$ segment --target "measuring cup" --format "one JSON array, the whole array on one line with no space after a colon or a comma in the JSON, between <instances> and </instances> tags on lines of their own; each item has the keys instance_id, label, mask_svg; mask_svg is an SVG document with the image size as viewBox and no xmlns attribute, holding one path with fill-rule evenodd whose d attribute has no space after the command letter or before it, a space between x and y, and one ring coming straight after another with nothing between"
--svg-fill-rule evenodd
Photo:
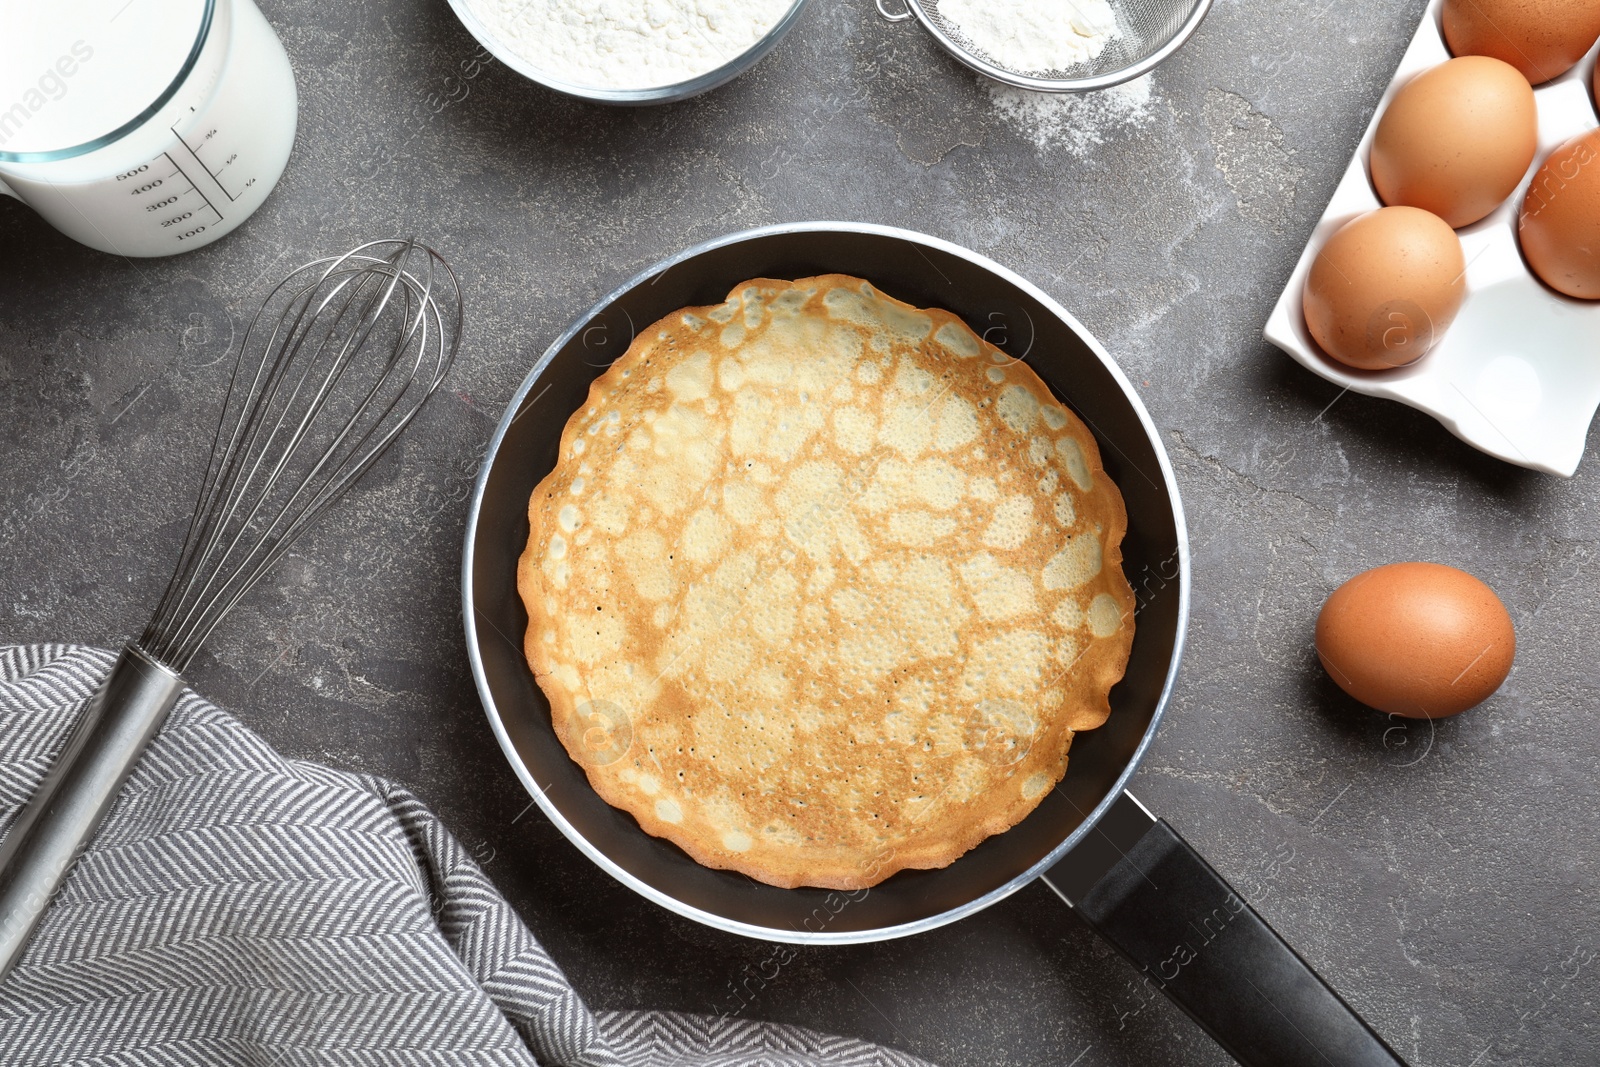
<instances>
[{"instance_id":1,"label":"measuring cup","mask_svg":"<svg viewBox=\"0 0 1600 1067\"><path fill-rule=\"evenodd\" d=\"M287 54L253 0L51 0L47 3L0 3L0 191L24 201L60 232L92 248L131 257L165 256L205 245L230 232L260 206L281 176L293 144L297 121L297 92Z\"/></svg>"}]
</instances>

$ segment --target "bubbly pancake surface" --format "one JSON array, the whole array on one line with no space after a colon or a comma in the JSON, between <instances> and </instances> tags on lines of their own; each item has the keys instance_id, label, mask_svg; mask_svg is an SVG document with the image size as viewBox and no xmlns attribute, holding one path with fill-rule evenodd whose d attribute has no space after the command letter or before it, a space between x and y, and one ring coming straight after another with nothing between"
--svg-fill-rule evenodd
<instances>
[{"instance_id":1,"label":"bubbly pancake surface","mask_svg":"<svg viewBox=\"0 0 1600 1067\"><path fill-rule=\"evenodd\" d=\"M1134 597L1120 565L1126 510L1087 429L1027 367L985 342L950 312L914 309L847 275L786 281L759 279L737 286L724 304L676 312L642 332L565 426L556 467L535 489L517 581L530 618L524 652L551 705L555 731L602 797L703 863L785 887L865 888L904 868L940 867L1029 814L1064 774L1073 733L1102 725L1132 646Z\"/></svg>"}]
</instances>

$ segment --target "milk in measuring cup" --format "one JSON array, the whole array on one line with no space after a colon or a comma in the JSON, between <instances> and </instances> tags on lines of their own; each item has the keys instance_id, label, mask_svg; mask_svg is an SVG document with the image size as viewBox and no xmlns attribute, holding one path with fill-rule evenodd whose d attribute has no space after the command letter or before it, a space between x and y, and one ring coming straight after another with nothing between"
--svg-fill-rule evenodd
<instances>
[{"instance_id":1,"label":"milk in measuring cup","mask_svg":"<svg viewBox=\"0 0 1600 1067\"><path fill-rule=\"evenodd\" d=\"M2 0L0 15L0 190L25 202L61 232L90 247L126 256L162 256L200 247L230 232L261 205L282 174L292 147L297 123L297 92L287 56L274 31L251 0Z\"/></svg>"}]
</instances>

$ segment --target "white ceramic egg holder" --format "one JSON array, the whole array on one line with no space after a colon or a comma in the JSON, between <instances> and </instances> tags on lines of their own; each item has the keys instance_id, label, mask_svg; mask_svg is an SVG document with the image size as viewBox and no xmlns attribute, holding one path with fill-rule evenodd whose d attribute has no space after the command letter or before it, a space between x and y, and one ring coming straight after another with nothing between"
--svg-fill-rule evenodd
<instances>
[{"instance_id":1,"label":"white ceramic egg holder","mask_svg":"<svg viewBox=\"0 0 1600 1067\"><path fill-rule=\"evenodd\" d=\"M1375 127L1399 88L1413 76L1451 58L1440 24L1441 0L1432 1L1341 182L1264 329L1265 338L1306 367L1348 390L1395 400L1431 414L1459 438L1486 453L1523 467L1571 477L1582 457L1591 420L1600 402L1600 303L1567 298L1542 284L1524 264L1516 231L1521 204L1533 175L1556 146L1596 127L1598 120L1589 86L1597 58L1593 51L1570 72L1536 88L1540 146L1535 161L1514 194L1486 219L1458 231L1467 263L1465 301L1458 317L1437 346L1414 364L1386 371L1360 372L1328 358L1307 331L1302 309L1302 292L1315 255L1333 232L1354 217L1382 206L1370 181L1368 163Z\"/></svg>"}]
</instances>

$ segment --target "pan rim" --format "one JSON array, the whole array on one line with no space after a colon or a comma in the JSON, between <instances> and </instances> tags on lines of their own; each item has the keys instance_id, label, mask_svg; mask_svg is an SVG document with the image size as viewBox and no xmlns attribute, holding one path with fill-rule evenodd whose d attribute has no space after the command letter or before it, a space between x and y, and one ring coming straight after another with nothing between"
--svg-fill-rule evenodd
<instances>
[{"instance_id":1,"label":"pan rim","mask_svg":"<svg viewBox=\"0 0 1600 1067\"><path fill-rule=\"evenodd\" d=\"M1051 868L1089 833L1123 792L1146 755L1163 720L1174 689L1185 646L1191 594L1190 553L1185 516L1170 458L1151 416L1121 368L1102 345L1070 312L1026 279L980 253L931 235L896 227L861 222L809 221L756 227L697 243L630 277L577 318L540 355L506 405L477 472L467 514L461 571L463 620L469 663L484 711L502 751L522 785L545 815L580 852L622 884L671 912L725 932L774 943L846 945L889 940L929 931L976 913L1008 897ZM785 931L735 920L687 904L627 872L577 830L553 804L520 757L503 722L482 661L473 585L477 529L487 484L507 432L521 406L555 356L589 324L629 291L708 251L774 235L830 232L886 237L937 250L968 261L1020 289L1068 326L1112 375L1152 444L1172 512L1178 560L1178 612L1170 663L1149 724L1113 786L1083 821L1042 859L1001 886L944 911L911 922L865 930L806 932Z\"/></svg>"}]
</instances>

